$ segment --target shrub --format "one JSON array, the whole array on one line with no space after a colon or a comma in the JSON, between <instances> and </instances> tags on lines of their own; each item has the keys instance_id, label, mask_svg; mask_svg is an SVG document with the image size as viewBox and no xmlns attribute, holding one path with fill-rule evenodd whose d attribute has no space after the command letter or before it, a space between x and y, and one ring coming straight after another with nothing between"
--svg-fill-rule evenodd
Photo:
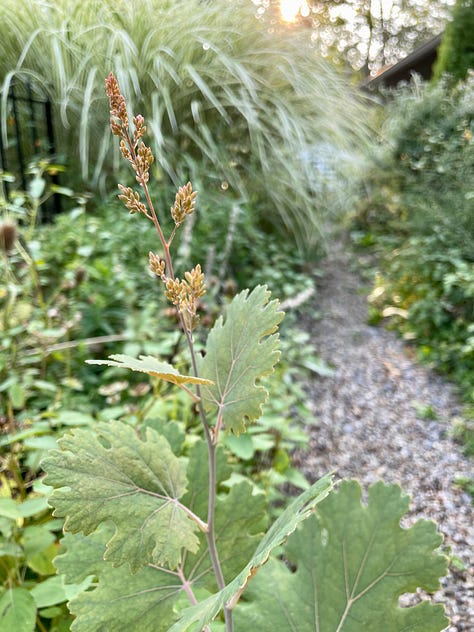
<instances>
[{"instance_id":1,"label":"shrub","mask_svg":"<svg viewBox=\"0 0 474 632\"><path fill-rule=\"evenodd\" d=\"M439 370L455 378L463 385L466 396L473 402L474 396L472 386L474 374L474 333L473 329L474 309L474 264L463 259L459 250L452 249L444 250L442 241L435 237L414 237L406 238L397 248L385 254L380 263L379 270L370 299L371 309L376 308L379 315L390 319L391 326L397 328L407 340L416 343L420 358L429 362Z\"/></svg>"},{"instance_id":2,"label":"shrub","mask_svg":"<svg viewBox=\"0 0 474 632\"><path fill-rule=\"evenodd\" d=\"M455 80L465 80L468 70L474 68L474 50L473 43L474 21L474 4L473 0L457 0L452 10L452 19L446 26L436 62L433 71L433 77L435 81L439 81L443 74L447 73Z\"/></svg>"},{"instance_id":3,"label":"shrub","mask_svg":"<svg viewBox=\"0 0 474 632\"><path fill-rule=\"evenodd\" d=\"M369 232L372 241L377 243L383 253L378 277L372 297L372 319L377 320L382 315L391 315L391 325L417 344L420 356L461 383L466 397L472 400L473 354L473 321L474 169L474 76L452 88L442 82L434 87L416 84L400 91L387 109L382 134L383 141L364 185L365 193L354 216L355 226Z\"/></svg>"},{"instance_id":4,"label":"shrub","mask_svg":"<svg viewBox=\"0 0 474 632\"><path fill-rule=\"evenodd\" d=\"M440 248L461 247L464 257L471 258L474 239L474 224L472 220L474 209L474 76L452 91L442 83L433 88L416 84L408 89L401 90L387 107L381 134L382 141L369 169L355 218L375 229L380 226L399 234L440 235Z\"/></svg>"}]
</instances>

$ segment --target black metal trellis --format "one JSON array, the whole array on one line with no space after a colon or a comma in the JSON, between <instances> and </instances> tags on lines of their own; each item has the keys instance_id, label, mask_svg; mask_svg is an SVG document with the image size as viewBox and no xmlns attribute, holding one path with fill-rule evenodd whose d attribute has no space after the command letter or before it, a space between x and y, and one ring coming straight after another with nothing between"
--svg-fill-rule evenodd
<instances>
[{"instance_id":1,"label":"black metal trellis","mask_svg":"<svg viewBox=\"0 0 474 632\"><path fill-rule=\"evenodd\" d=\"M28 185L27 173L29 164L42 157L54 160L56 149L52 113L52 102L48 95L43 96L34 91L31 82L14 80L10 84L6 102L6 112L2 112L2 120L6 120L7 128L7 139L1 130L0 135L0 168L5 172L13 174L16 179L15 187L27 191ZM50 221L52 216L61 212L61 198L56 193L42 209L41 217L42 221ZM11 193L12 187L9 182L4 182L5 192L8 197ZM58 174L50 175L52 184L59 184Z\"/></svg>"}]
</instances>

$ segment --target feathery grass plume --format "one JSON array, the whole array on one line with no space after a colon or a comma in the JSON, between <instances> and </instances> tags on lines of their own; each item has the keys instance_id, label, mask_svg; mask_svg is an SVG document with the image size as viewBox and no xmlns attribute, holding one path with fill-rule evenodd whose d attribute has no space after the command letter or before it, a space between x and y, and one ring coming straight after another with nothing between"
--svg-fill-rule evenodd
<instances>
[{"instance_id":1,"label":"feathery grass plume","mask_svg":"<svg viewBox=\"0 0 474 632\"><path fill-rule=\"evenodd\" d=\"M237 201L250 201L262 221L293 237L296 242L309 248L319 241L327 218L328 209L336 198L330 193L341 186L341 175L333 176L345 163L353 165L354 147L361 148L366 141L365 112L345 79L314 53L306 30L299 31L255 16L255 7L250 0L186 1L186 11L180 2L152 0L138 4L121 0L67 0L18 2L14 0L2 0L0 7L0 37L4 47L0 63L0 81L4 106L8 89L14 77L27 78L49 92L54 100L58 151L67 156L70 175L79 156L80 178L97 187L119 162L111 147L111 137L103 122L107 116L107 103L103 96L102 80L113 67L131 112L145 112L155 160L153 167L162 184L174 189L182 182L201 180L204 191L218 191L222 185ZM4 140L8 130L5 113L1 123ZM134 121L136 131L140 134L140 120ZM145 153L141 157L145 164L150 156Z\"/></svg>"}]
</instances>

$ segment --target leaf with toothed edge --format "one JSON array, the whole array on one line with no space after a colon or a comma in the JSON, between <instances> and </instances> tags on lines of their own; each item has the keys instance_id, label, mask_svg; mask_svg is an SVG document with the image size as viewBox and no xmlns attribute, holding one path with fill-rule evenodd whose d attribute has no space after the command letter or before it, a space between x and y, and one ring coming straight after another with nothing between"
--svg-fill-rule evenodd
<instances>
[{"instance_id":1,"label":"leaf with toothed edge","mask_svg":"<svg viewBox=\"0 0 474 632\"><path fill-rule=\"evenodd\" d=\"M165 438L147 427L144 441L138 437L133 427L117 421L97 424L94 429L76 429L59 440L60 450L52 451L42 464L47 475L46 483L56 488L50 499L50 504L55 508L54 515L66 518L65 531L91 533L101 522L112 520L117 530L108 543L105 558L117 566L128 562L133 573L151 561L158 564L168 564L172 569L179 563L183 548L196 552L200 543L195 533L201 526L179 500L187 491L186 461L175 456Z\"/></svg>"},{"instance_id":2,"label":"leaf with toothed edge","mask_svg":"<svg viewBox=\"0 0 474 632\"><path fill-rule=\"evenodd\" d=\"M265 286L257 286L251 293L245 290L236 296L226 308L225 315L217 320L208 337L205 356L198 359L198 375L213 382L201 388L201 396L207 412L215 415L226 430L238 434L245 431L245 421L255 421L262 413L262 405L266 401L268 394L265 388L257 383L259 379L273 372L274 366L279 358L277 328L285 313L278 310L279 304L277 300L269 301L270 293Z\"/></svg>"},{"instance_id":3,"label":"leaf with toothed edge","mask_svg":"<svg viewBox=\"0 0 474 632\"><path fill-rule=\"evenodd\" d=\"M284 548L284 556L294 570L277 560L271 560L250 584L244 600L235 610L235 631L287 629L302 632L326 631L337 632L441 632L448 623L441 606L425 601L413 607L400 607L398 601L402 594L416 592L419 587L432 593L439 588L439 578L447 572L447 559L436 551L443 540L432 521L420 520L409 528L402 528L399 521L408 509L409 500L399 486L377 483L369 488L367 505L361 504L361 487L357 481L343 481L338 490L317 507L315 514L291 536Z\"/></svg>"},{"instance_id":4,"label":"leaf with toothed edge","mask_svg":"<svg viewBox=\"0 0 474 632\"><path fill-rule=\"evenodd\" d=\"M316 506L327 497L333 487L332 476L326 475L295 499L276 520L262 539L251 559L243 569L225 588L214 595L185 610L181 618L170 628L169 632L201 632L202 628L211 623L221 610L225 607L235 607L240 597L254 576L268 560L272 552L278 547L285 542L289 535L294 532L299 523L311 516Z\"/></svg>"},{"instance_id":5,"label":"leaf with toothed edge","mask_svg":"<svg viewBox=\"0 0 474 632\"><path fill-rule=\"evenodd\" d=\"M110 355L108 360L86 360L86 363L91 364L111 366L121 368L129 369L133 371L146 373L150 375L169 382L179 386L187 384L208 385L212 385L211 380L203 379L198 377L181 374L170 364L150 356L141 355L138 359L133 357L121 354Z\"/></svg>"}]
</instances>

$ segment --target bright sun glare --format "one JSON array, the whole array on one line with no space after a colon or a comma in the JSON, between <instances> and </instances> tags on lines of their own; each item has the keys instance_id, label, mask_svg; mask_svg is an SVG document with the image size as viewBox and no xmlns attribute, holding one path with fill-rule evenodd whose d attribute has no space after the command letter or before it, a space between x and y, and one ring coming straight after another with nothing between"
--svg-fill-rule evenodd
<instances>
[{"instance_id":1,"label":"bright sun glare","mask_svg":"<svg viewBox=\"0 0 474 632\"><path fill-rule=\"evenodd\" d=\"M280 12L283 20L288 22L292 22L296 20L298 13L300 13L303 17L307 17L310 13L310 8L306 0L280 0Z\"/></svg>"}]
</instances>

